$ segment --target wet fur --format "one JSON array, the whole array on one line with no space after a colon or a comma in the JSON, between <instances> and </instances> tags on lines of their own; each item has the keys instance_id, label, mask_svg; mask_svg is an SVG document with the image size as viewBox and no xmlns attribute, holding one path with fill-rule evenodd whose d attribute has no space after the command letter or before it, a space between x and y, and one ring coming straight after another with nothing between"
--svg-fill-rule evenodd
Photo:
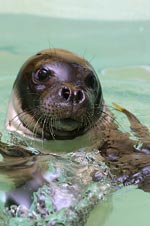
<instances>
[{"instance_id":1,"label":"wet fur","mask_svg":"<svg viewBox=\"0 0 150 226\"><path fill-rule=\"evenodd\" d=\"M148 129L140 123L140 122L135 116L125 109L121 111L126 114L131 124L131 129L137 137L139 139L137 141L130 139L129 133L121 132L119 129L119 127L115 120L113 116L108 109L103 101L101 104L101 109L99 104L90 105L91 109L90 113L87 112L80 121L82 127L87 128L80 133L80 126L77 130L69 139L75 138L75 136L81 136L89 130L93 130L96 131L96 136L93 138L94 144L91 148L99 149L100 154L103 156L105 162L110 168L112 173L116 175L115 180L124 184L125 185L134 184L138 184L140 188L149 191L150 189L149 183L150 173L150 135ZM11 129L13 123L16 124L13 129L16 130L23 130L23 134L25 134L37 137L40 135L42 139L48 138L49 139L55 139L60 138L56 136L55 131L57 128L56 120L60 117L62 113L60 108L56 115L49 117L47 112L41 113L42 105L38 105L38 107L31 108L29 109L24 107L22 111L22 100L19 93L15 87L18 81L15 82L14 90L12 95L18 95L18 98L12 97L13 101L17 101L16 103L12 103L18 108L11 119L9 118L7 122L8 129L12 130ZM35 59L35 63L40 56L43 63L53 56L49 54L49 50L36 54ZM72 64L74 61L74 55L68 55L71 54L63 50L58 53L63 59L64 55L68 61ZM78 58L78 64L82 64L85 68L89 67L87 61L81 58ZM24 69L23 67L20 72L18 76L19 81L21 74ZM25 69L30 71L30 65ZM22 91L22 98L24 98L23 94L25 87ZM42 54L44 54L45 58L42 58ZM22 116L23 120L20 120L20 116ZM49 131L49 134L47 134L47 127ZM96 114L93 114L94 110L95 109ZM52 110L48 109L51 114ZM66 139L68 135L67 133L65 139ZM30 62L30 58L27 64ZM34 124L34 127L30 126Z\"/></svg>"}]
</instances>

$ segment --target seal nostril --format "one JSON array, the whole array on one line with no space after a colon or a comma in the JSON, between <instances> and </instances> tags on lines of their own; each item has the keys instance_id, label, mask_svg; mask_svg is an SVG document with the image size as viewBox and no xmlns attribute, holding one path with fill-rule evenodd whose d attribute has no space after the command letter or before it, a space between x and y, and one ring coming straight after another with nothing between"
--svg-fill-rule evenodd
<instances>
[{"instance_id":1,"label":"seal nostril","mask_svg":"<svg viewBox=\"0 0 150 226\"><path fill-rule=\"evenodd\" d=\"M61 90L61 95L65 100L69 100L71 93L70 89L67 87L63 87Z\"/></svg>"},{"instance_id":2,"label":"seal nostril","mask_svg":"<svg viewBox=\"0 0 150 226\"><path fill-rule=\"evenodd\" d=\"M80 103L83 102L83 101L85 98L84 92L81 90L79 90L75 92L75 97L76 103Z\"/></svg>"},{"instance_id":3,"label":"seal nostril","mask_svg":"<svg viewBox=\"0 0 150 226\"><path fill-rule=\"evenodd\" d=\"M69 88L65 86L66 87L61 88L59 92L59 95L64 99L67 101L75 102L74 103L74 104L78 104L83 102L85 98L85 95L83 90L75 90L73 91Z\"/></svg>"}]
</instances>

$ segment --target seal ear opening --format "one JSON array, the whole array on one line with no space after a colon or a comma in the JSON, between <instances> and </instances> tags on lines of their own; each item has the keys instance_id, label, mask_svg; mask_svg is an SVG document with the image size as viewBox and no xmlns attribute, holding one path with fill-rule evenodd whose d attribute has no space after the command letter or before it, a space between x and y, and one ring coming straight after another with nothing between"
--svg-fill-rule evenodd
<instances>
[{"instance_id":1,"label":"seal ear opening","mask_svg":"<svg viewBox=\"0 0 150 226\"><path fill-rule=\"evenodd\" d=\"M42 52L40 52L36 54L37 56L42 55Z\"/></svg>"}]
</instances>

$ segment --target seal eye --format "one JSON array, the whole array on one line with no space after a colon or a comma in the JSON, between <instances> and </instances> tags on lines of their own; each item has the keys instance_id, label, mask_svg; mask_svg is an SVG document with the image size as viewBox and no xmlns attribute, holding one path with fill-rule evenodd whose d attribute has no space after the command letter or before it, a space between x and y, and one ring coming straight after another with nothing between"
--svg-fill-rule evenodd
<instances>
[{"instance_id":1,"label":"seal eye","mask_svg":"<svg viewBox=\"0 0 150 226\"><path fill-rule=\"evenodd\" d=\"M45 82L52 76L52 72L49 70L42 68L43 69L38 69L34 74L33 72L32 78L34 83Z\"/></svg>"},{"instance_id":2,"label":"seal eye","mask_svg":"<svg viewBox=\"0 0 150 226\"><path fill-rule=\"evenodd\" d=\"M97 81L95 75L91 72L90 72L85 79L85 84L86 84L88 88L95 89L97 86Z\"/></svg>"}]
</instances>

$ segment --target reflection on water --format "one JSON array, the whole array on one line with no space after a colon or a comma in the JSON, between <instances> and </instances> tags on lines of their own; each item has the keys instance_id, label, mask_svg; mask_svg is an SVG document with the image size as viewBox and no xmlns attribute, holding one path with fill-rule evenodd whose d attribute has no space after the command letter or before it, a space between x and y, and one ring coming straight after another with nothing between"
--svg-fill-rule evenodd
<instances>
[{"instance_id":1,"label":"reflection on water","mask_svg":"<svg viewBox=\"0 0 150 226\"><path fill-rule=\"evenodd\" d=\"M4 205L9 208L5 210L9 217L7 218L3 211L1 214L5 219L3 223L7 221L12 221L17 223L17 218L10 219L13 217L20 217L20 219L24 220L22 225L24 225L26 219L30 220L31 225L37 224L37 222L41 221L42 225L53 225L57 224L68 225L84 225L85 222L90 211L98 201L102 199L111 189L111 175L108 168L104 164L100 164L99 152L87 153L83 151L81 152L71 153L61 156L41 153L33 149L21 146L7 146L3 143L1 143L0 151L3 158L0 163L0 175L4 175L1 178L1 185L0 190L4 192L5 200L1 200L0 204L1 208ZM102 178L95 183L93 180L93 173L98 171ZM4 182L6 186L2 186Z\"/></svg>"}]
</instances>

